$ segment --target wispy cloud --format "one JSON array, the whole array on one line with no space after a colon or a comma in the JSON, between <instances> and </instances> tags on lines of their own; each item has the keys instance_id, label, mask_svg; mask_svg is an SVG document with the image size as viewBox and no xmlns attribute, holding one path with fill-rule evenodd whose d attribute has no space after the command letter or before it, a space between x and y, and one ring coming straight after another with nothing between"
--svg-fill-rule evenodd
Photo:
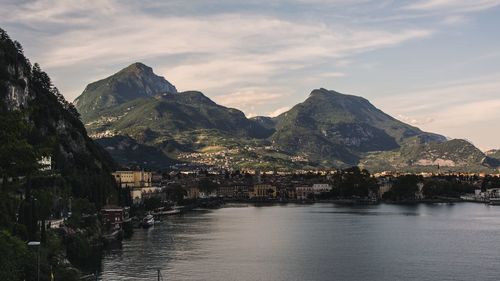
<instances>
[{"instance_id":1,"label":"wispy cloud","mask_svg":"<svg viewBox=\"0 0 500 281\"><path fill-rule=\"evenodd\" d=\"M415 126L419 126L426 125L430 123L435 121L436 120L432 117L428 116L419 117L419 118L407 116L402 114L397 114L397 119L404 122Z\"/></svg>"},{"instance_id":2,"label":"wispy cloud","mask_svg":"<svg viewBox=\"0 0 500 281\"><path fill-rule=\"evenodd\" d=\"M281 107L275 110L268 113L268 116L273 117L275 117L289 110L290 110L291 107L289 106L284 106L286 107Z\"/></svg>"},{"instance_id":3,"label":"wispy cloud","mask_svg":"<svg viewBox=\"0 0 500 281\"><path fill-rule=\"evenodd\" d=\"M500 0L476 0L472 1L454 0L425 0L423 1L419 1L411 4L406 7L407 9L420 10L443 10L457 12L472 12L479 11L491 8L500 5Z\"/></svg>"},{"instance_id":4,"label":"wispy cloud","mask_svg":"<svg viewBox=\"0 0 500 281\"><path fill-rule=\"evenodd\" d=\"M275 104L282 99L285 98L285 94L278 92L271 92L268 90L256 88L248 88L232 93L224 95L216 96L214 98L215 101L223 105L230 107L235 107L239 108L252 107L265 104Z\"/></svg>"},{"instance_id":5,"label":"wispy cloud","mask_svg":"<svg viewBox=\"0 0 500 281\"><path fill-rule=\"evenodd\" d=\"M385 111L394 115L402 121L418 126L425 130L433 132L439 132L447 136L455 138L466 138L470 139L484 148L494 148L499 146L500 132L494 130L495 124L500 124L500 74L495 74L462 81L451 81L446 84L439 84L401 95L377 99L376 103Z\"/></svg>"},{"instance_id":6,"label":"wispy cloud","mask_svg":"<svg viewBox=\"0 0 500 281\"><path fill-rule=\"evenodd\" d=\"M269 85L273 76L282 75L288 71L322 63L326 60L349 61L345 59L356 54L398 45L411 40L426 38L432 34L432 30L420 28L397 28L390 30L339 24L331 25L309 20L295 21L274 16L251 14L218 13L202 17L173 15L161 17L149 13L132 5L124 5L122 1L89 1L86 6L68 1L57 1L42 0L9 7L12 11L0 13L6 21L21 22L33 29L58 28L59 32L45 35L44 39L37 42L42 52L37 53L36 59L46 68L63 74L65 69L77 66L88 68L102 67L106 65L121 65L140 60L160 60L166 57L178 56L182 58L182 63L174 64L165 59L161 71L182 89L193 89L223 91L227 93L229 88ZM326 74L322 77L339 77L346 74L334 71ZM339 1L338 5L346 5L345 1ZM73 99L77 93L68 93Z\"/></svg>"}]
</instances>

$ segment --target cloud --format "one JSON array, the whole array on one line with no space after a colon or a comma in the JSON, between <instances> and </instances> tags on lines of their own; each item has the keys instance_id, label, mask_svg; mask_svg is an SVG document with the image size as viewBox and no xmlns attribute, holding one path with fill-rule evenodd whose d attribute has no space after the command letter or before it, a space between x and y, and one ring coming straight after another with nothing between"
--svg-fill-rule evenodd
<instances>
[{"instance_id":1,"label":"cloud","mask_svg":"<svg viewBox=\"0 0 500 281\"><path fill-rule=\"evenodd\" d=\"M500 133L496 128L496 124L500 124L500 73L464 80L438 84L425 88L400 95L396 95L383 98L379 98L374 101L382 110L397 117L402 121L415 125L427 131L440 133L455 138L466 138L472 140L480 146L490 148L500 147Z\"/></svg>"},{"instance_id":2,"label":"cloud","mask_svg":"<svg viewBox=\"0 0 500 281\"><path fill-rule=\"evenodd\" d=\"M117 72L110 67L123 66L135 61L151 61L158 65L160 74L164 75L181 89L193 89L205 91L212 94L229 93L237 89L259 86L271 87L275 76L284 77L292 72L321 65L328 61L347 67L351 57L361 53L399 45L412 40L428 38L434 30L411 27L378 28L370 26L359 26L342 23L329 24L309 19L290 19L276 15L241 13L223 11L202 16L169 14L163 16L152 13L152 9L164 9L169 4L144 4L140 6L134 2L108 0L102 1L90 0L84 5L70 1L38 0L16 5L15 1L0 13L2 20L11 23L20 23L32 32L40 33L44 36L31 36L33 47L27 46L26 51L35 53L34 58L53 76L65 95L73 99L78 93L67 93L66 89L84 88L84 81L89 82L94 69L110 69L109 74ZM80 77L79 87L72 83L66 84L68 70L76 68L89 69L87 77ZM331 70L322 75L323 79L334 77L342 77L343 73ZM348 6L347 1L336 1L335 5Z\"/></svg>"},{"instance_id":3,"label":"cloud","mask_svg":"<svg viewBox=\"0 0 500 281\"><path fill-rule=\"evenodd\" d=\"M277 92L271 92L256 88L252 88L248 89L245 89L232 93L225 95L217 96L213 97L216 102L229 107L243 108L252 106L256 106L266 104L274 104L285 97L285 94Z\"/></svg>"},{"instance_id":4,"label":"cloud","mask_svg":"<svg viewBox=\"0 0 500 281\"><path fill-rule=\"evenodd\" d=\"M433 117L425 116L421 118L418 118L407 116L403 114L398 114L396 115L398 119L406 123L416 126L426 125L435 121L435 120Z\"/></svg>"},{"instance_id":5,"label":"cloud","mask_svg":"<svg viewBox=\"0 0 500 281\"><path fill-rule=\"evenodd\" d=\"M468 18L462 15L453 15L445 17L442 21L442 23L448 25L458 25L463 24L468 22L469 20Z\"/></svg>"},{"instance_id":6,"label":"cloud","mask_svg":"<svg viewBox=\"0 0 500 281\"><path fill-rule=\"evenodd\" d=\"M285 112L286 112L292 108L289 106L284 106L286 107L281 107L275 110L268 113L268 116L271 117L275 117Z\"/></svg>"},{"instance_id":7,"label":"cloud","mask_svg":"<svg viewBox=\"0 0 500 281\"><path fill-rule=\"evenodd\" d=\"M345 73L341 72L325 72L319 75L322 77L329 78L345 77L346 75Z\"/></svg>"},{"instance_id":8,"label":"cloud","mask_svg":"<svg viewBox=\"0 0 500 281\"><path fill-rule=\"evenodd\" d=\"M448 12L472 12L479 11L491 8L496 6L500 4L500 0L476 0L472 1L454 0L427 0L423 1L419 1L406 6L407 9L418 10L445 10Z\"/></svg>"}]
</instances>

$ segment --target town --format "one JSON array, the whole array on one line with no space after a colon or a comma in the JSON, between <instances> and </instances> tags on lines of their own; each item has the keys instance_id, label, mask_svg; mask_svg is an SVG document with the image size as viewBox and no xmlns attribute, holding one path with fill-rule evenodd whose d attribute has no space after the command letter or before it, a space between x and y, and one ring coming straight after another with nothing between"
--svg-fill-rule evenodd
<instances>
[{"instance_id":1,"label":"town","mask_svg":"<svg viewBox=\"0 0 500 281\"><path fill-rule=\"evenodd\" d=\"M413 174L384 172L371 175L368 171L354 167L350 169L326 171L302 171L295 173L262 172L258 170L239 171L215 170L210 171L205 170L174 172L158 172L138 170L115 171L113 175L118 185L123 189L128 189L133 204L142 204L146 200L152 198L159 198L172 201L170 195L176 192L182 194L182 200L189 200L219 198L229 201L236 200L282 202L319 201L329 199L350 199L355 204L370 199L372 203L387 198L387 194L399 189L403 179L410 179L414 186L409 191L397 198L416 201L426 199L461 199L476 199L480 201L496 197L500 186L500 175L496 174L474 173L443 173L437 174L431 173ZM447 187L437 193L433 193L440 185Z\"/></svg>"}]
</instances>

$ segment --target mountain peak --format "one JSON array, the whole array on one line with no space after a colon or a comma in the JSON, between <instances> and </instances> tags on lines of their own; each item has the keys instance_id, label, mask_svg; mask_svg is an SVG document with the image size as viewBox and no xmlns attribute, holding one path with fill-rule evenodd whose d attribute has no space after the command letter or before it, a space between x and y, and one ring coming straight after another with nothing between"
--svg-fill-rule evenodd
<instances>
[{"instance_id":1,"label":"mountain peak","mask_svg":"<svg viewBox=\"0 0 500 281\"><path fill-rule=\"evenodd\" d=\"M137 62L130 65L116 73L104 79L88 84L83 92L75 101L78 110L82 115L82 117L85 121L85 116L91 115L99 110L105 109L131 101L140 98L152 98L160 94L167 93L177 93L177 88L163 77L155 74L152 68L140 62Z\"/></svg>"},{"instance_id":2,"label":"mountain peak","mask_svg":"<svg viewBox=\"0 0 500 281\"><path fill-rule=\"evenodd\" d=\"M334 90L329 90L324 88L321 88L317 89L313 89L308 97L321 96L329 98L335 97L338 98L350 98L364 101L368 101L364 98L359 96L341 93Z\"/></svg>"},{"instance_id":3,"label":"mountain peak","mask_svg":"<svg viewBox=\"0 0 500 281\"><path fill-rule=\"evenodd\" d=\"M141 62L136 62L121 70L120 72L126 72L139 73L143 73L154 74L152 68L146 65Z\"/></svg>"}]
</instances>

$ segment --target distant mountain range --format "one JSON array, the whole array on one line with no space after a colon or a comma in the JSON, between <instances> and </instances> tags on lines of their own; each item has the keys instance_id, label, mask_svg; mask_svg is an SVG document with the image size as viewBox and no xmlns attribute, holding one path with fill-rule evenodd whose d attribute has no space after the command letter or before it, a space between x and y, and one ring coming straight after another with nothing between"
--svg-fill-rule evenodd
<instances>
[{"instance_id":1,"label":"distant mountain range","mask_svg":"<svg viewBox=\"0 0 500 281\"><path fill-rule=\"evenodd\" d=\"M150 67L140 63L135 63L105 79L89 84L84 91L74 102L90 135L106 148L117 161L124 165L137 165L159 168L178 161L238 168L248 167L266 169L340 168L355 165L360 165L372 171L392 170L405 171L430 171L438 169L469 171L485 171L496 169L500 163L496 154L486 155L466 140L447 140L444 136L426 132L393 118L375 107L366 99L323 89L313 90L307 99L286 112L274 118L260 116L249 119L239 110L218 105L199 91L178 92L174 86L162 77L155 75Z\"/></svg>"}]
</instances>

